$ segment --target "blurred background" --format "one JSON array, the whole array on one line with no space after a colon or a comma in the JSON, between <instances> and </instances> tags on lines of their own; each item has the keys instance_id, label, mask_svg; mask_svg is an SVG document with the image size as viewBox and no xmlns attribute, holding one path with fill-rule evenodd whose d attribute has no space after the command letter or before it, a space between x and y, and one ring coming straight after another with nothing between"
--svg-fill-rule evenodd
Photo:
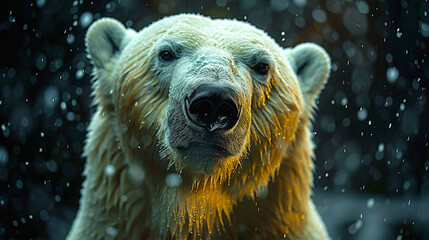
<instances>
[{"instance_id":1,"label":"blurred background","mask_svg":"<svg viewBox=\"0 0 429 240\"><path fill-rule=\"evenodd\" d=\"M427 106L429 28L429 4L427 0L394 1L358 0L218 0L214 1L166 0L145 1L141 0L67 0L63 1L43 0L2 0L0 11L0 239L63 239L69 230L78 208L84 160L81 156L88 123L92 112L89 82L91 67L85 55L84 38L88 26L97 19L108 16L116 18L127 26L138 30L164 16L185 12L199 13L216 18L233 18L249 22L266 31L283 47L291 47L303 42L311 41L322 45L332 57L332 72L328 83L321 95L313 135L316 144L315 201L333 239L429 239L429 114Z\"/></svg>"}]
</instances>

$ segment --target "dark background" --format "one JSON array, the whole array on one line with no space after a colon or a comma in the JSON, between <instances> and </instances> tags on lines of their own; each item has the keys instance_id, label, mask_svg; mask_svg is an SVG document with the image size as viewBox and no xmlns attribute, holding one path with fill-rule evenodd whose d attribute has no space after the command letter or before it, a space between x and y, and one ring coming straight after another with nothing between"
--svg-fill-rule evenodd
<instances>
[{"instance_id":1,"label":"dark background","mask_svg":"<svg viewBox=\"0 0 429 240\"><path fill-rule=\"evenodd\" d=\"M89 82L91 67L84 51L84 35L90 23L98 18L108 16L116 18L129 27L140 29L163 16L185 12L196 12L216 18L234 18L247 21L268 32L282 47L290 47L302 42L313 41L324 47L331 56L333 66L330 79L319 100L319 108L314 127L314 139L316 144L315 201L333 239L429 239L429 116L427 106L429 27L429 4L427 0L415 1L296 0L200 1L178 0L171 1L109 0L91 1L85 0L65 1L43 0L31 1L18 0L0 2L0 239L63 239L69 230L78 208L84 160L81 156L88 122L92 113Z\"/></svg>"}]
</instances>

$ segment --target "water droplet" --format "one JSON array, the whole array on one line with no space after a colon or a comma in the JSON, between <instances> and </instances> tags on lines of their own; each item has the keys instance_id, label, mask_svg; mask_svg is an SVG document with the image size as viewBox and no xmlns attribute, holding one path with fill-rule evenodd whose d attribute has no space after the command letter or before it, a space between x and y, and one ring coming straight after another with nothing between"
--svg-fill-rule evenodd
<instances>
[{"instance_id":1,"label":"water droplet","mask_svg":"<svg viewBox=\"0 0 429 240\"><path fill-rule=\"evenodd\" d=\"M107 166L106 164L105 171L104 169L106 175L108 176L112 176L115 172L116 170L114 166L110 164L108 164Z\"/></svg>"},{"instance_id":2,"label":"water droplet","mask_svg":"<svg viewBox=\"0 0 429 240\"><path fill-rule=\"evenodd\" d=\"M105 229L105 230L107 234L114 237L117 236L118 232L119 231L115 228L110 226Z\"/></svg>"},{"instance_id":3,"label":"water droplet","mask_svg":"<svg viewBox=\"0 0 429 240\"><path fill-rule=\"evenodd\" d=\"M362 108L358 111L357 116L360 121L361 121L365 120L368 114L366 109Z\"/></svg>"},{"instance_id":4,"label":"water droplet","mask_svg":"<svg viewBox=\"0 0 429 240\"><path fill-rule=\"evenodd\" d=\"M389 83L395 83L399 76L399 72L397 68L393 67L391 67L387 69L386 73L386 77Z\"/></svg>"},{"instance_id":5,"label":"water droplet","mask_svg":"<svg viewBox=\"0 0 429 240\"><path fill-rule=\"evenodd\" d=\"M85 28L89 26L93 20L93 14L90 12L84 12L81 16L79 20L79 22L82 28Z\"/></svg>"},{"instance_id":6,"label":"water droplet","mask_svg":"<svg viewBox=\"0 0 429 240\"><path fill-rule=\"evenodd\" d=\"M0 146L0 164L6 165L9 159L9 155L7 150L4 146Z\"/></svg>"},{"instance_id":7,"label":"water droplet","mask_svg":"<svg viewBox=\"0 0 429 240\"><path fill-rule=\"evenodd\" d=\"M84 75L84 70L82 69L80 69L76 71L75 75L76 79L81 79Z\"/></svg>"},{"instance_id":8,"label":"water droplet","mask_svg":"<svg viewBox=\"0 0 429 240\"><path fill-rule=\"evenodd\" d=\"M374 198L369 198L367 201L367 207L370 208L374 207L375 203L375 202Z\"/></svg>"},{"instance_id":9,"label":"water droplet","mask_svg":"<svg viewBox=\"0 0 429 240\"><path fill-rule=\"evenodd\" d=\"M353 235L359 231L362 227L363 225L363 221L360 219L358 219L355 223L351 224L348 229L348 232Z\"/></svg>"},{"instance_id":10,"label":"water droplet","mask_svg":"<svg viewBox=\"0 0 429 240\"><path fill-rule=\"evenodd\" d=\"M175 173L170 173L166 175L165 180L166 185L170 187L179 187L182 182L182 180L179 174Z\"/></svg>"}]
</instances>

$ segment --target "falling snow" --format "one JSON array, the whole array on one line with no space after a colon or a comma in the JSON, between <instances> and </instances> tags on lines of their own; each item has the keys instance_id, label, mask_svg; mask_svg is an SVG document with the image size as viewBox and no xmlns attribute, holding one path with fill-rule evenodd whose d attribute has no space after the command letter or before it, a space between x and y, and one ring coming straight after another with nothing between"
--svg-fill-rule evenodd
<instances>
[{"instance_id":1,"label":"falling snow","mask_svg":"<svg viewBox=\"0 0 429 240\"><path fill-rule=\"evenodd\" d=\"M85 160L82 156L89 121L94 111L91 104L91 64L86 55L84 41L86 30L97 19L107 16L118 18L128 27L140 29L160 17L181 12L197 12L214 17L227 17L249 22L266 31L285 49L310 40L324 47L331 57L332 69L329 80L318 99L313 132L316 159L314 201L333 239L429 239L429 217L427 203L429 198L429 116L427 91L429 75L428 47L429 29L429 1L408 1L332 0L310 1L305 0L237 1L221 0L189 2L184 0L170 1L105 0L97 1L74 0L60 1L33 0L29 1L8 1L2 6L3 16L0 20L0 31L4 49L0 64L0 187L0 239L64 239L77 212L82 183L85 178L81 175ZM135 184L144 183L147 172L138 166L131 166L127 174ZM170 173L162 180L172 189L181 186L183 178L177 173ZM104 172L106 178L115 178L121 166L105 163ZM144 136L142 147L131 140L129 144L137 148L147 147L156 140L156 136ZM117 226L106 226L105 232L114 239L118 234ZM134 107L144 106L144 102L136 102ZM122 195L121 201L127 201L127 195ZM128 126L120 126L125 132Z\"/></svg>"},{"instance_id":2,"label":"falling snow","mask_svg":"<svg viewBox=\"0 0 429 240\"><path fill-rule=\"evenodd\" d=\"M165 180L166 185L173 188L176 187L180 186L180 185L182 182L182 180L179 174L175 173L170 173L166 175Z\"/></svg>"},{"instance_id":3,"label":"falling snow","mask_svg":"<svg viewBox=\"0 0 429 240\"><path fill-rule=\"evenodd\" d=\"M113 165L109 164L105 167L104 171L107 176L111 176L114 175L114 174L116 170L116 169Z\"/></svg>"},{"instance_id":4,"label":"falling snow","mask_svg":"<svg viewBox=\"0 0 429 240\"><path fill-rule=\"evenodd\" d=\"M393 83L397 81L395 80L397 80L399 76L399 72L397 68L393 67L391 67L387 69L386 74L387 81L392 84Z\"/></svg>"}]
</instances>

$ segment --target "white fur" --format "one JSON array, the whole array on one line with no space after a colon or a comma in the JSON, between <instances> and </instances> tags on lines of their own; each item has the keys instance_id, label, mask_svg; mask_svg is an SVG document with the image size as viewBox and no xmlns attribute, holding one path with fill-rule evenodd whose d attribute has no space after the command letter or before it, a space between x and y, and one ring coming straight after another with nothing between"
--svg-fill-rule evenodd
<instances>
[{"instance_id":1,"label":"white fur","mask_svg":"<svg viewBox=\"0 0 429 240\"><path fill-rule=\"evenodd\" d=\"M329 75L330 67L329 57L322 48L314 44L301 44L294 48L283 50L265 33L248 24L234 20L215 20L197 15L184 14L166 18L154 23L137 33L113 19L102 19L92 25L86 39L89 56L94 66L94 100L98 109L91 122L84 153L87 160L80 209L67 239L236 239L279 239L287 235L287 239L330 239L310 197L312 185L313 153L310 131L314 101ZM223 76L219 84L226 84L237 91L245 109L238 127L245 137L230 143L241 147L241 155L232 157L222 165L216 165L211 173L201 176L179 159L175 159L165 139L169 133L167 118L171 117L176 128L182 128L176 113L167 115L180 107L177 103L190 87L181 81L195 81L194 76L186 77L194 69L185 69L195 63L189 53L182 59L169 65L158 66L156 62L160 45L164 39L178 41L186 48L195 52L202 49L209 52L206 56L221 57L212 67ZM246 67L234 57L250 58L257 52L263 52L272 60L269 78L253 73L251 66ZM181 184L173 187L164 181L169 174L180 176ZM184 136L191 137L187 131L178 132ZM220 75L213 75L210 82Z\"/></svg>"}]
</instances>

